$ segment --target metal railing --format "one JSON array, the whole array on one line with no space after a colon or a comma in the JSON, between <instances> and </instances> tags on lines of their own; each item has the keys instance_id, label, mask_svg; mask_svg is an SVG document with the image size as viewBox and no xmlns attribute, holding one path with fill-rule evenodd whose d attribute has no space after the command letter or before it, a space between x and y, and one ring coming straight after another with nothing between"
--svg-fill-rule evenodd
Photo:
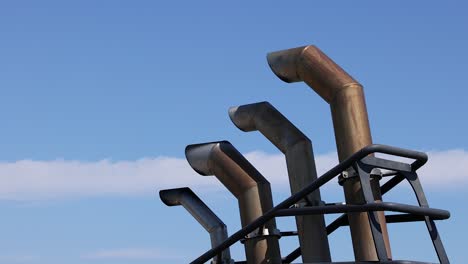
<instances>
[{"instance_id":1,"label":"metal railing","mask_svg":"<svg viewBox=\"0 0 468 264\"><path fill-rule=\"evenodd\" d=\"M207 261L235 243L245 238L248 234L261 227L270 220L276 217L321 214L344 213L326 227L328 235L340 227L348 225L347 213L358 212L367 212L378 257L381 263L403 263L389 260L386 254L385 246L380 229L379 219L375 213L379 211L390 211L404 213L386 216L387 223L394 223L420 221L425 222L439 260L443 264L448 264L449 261L433 220L442 220L450 218L450 213L445 210L430 208L428 204L416 172L422 166L427 162L427 155L421 152L383 145L374 144L363 148L325 173L306 187L283 201L246 226L229 237L217 246L206 252L190 263L195 264L201 264ZM296 203L334 178L352 167L356 173L351 177L359 177L362 187L362 194L365 199L365 203L361 205L337 204L292 208ZM405 179L409 182L416 196L419 206L388 202L375 202L370 185L370 181L375 175L375 168L388 170L392 172L381 176L393 177L384 184L381 189L383 195ZM369 156L374 153L380 153L416 160L410 164ZM281 262L290 263L301 255L300 247L285 257ZM246 263L241 261L235 263Z\"/></svg>"}]
</instances>

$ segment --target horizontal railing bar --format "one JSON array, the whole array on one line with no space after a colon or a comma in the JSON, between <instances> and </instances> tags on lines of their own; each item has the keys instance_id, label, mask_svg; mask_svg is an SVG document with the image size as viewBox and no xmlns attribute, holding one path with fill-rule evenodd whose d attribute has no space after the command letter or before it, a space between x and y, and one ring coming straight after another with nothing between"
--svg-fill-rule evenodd
<instances>
[{"instance_id":1,"label":"horizontal railing bar","mask_svg":"<svg viewBox=\"0 0 468 264\"><path fill-rule=\"evenodd\" d=\"M297 236L298 234L298 232L296 231L284 231L280 232L281 237L292 236Z\"/></svg>"},{"instance_id":2,"label":"horizontal railing bar","mask_svg":"<svg viewBox=\"0 0 468 264\"><path fill-rule=\"evenodd\" d=\"M379 211L389 211L405 213L416 215L429 216L430 218L447 219L450 217L450 213L445 210L404 204L388 202L374 202L360 205L337 205L319 206L296 208L281 209L276 211L275 215L279 217L303 215L331 214L336 213L362 212Z\"/></svg>"},{"instance_id":3,"label":"horizontal railing bar","mask_svg":"<svg viewBox=\"0 0 468 264\"><path fill-rule=\"evenodd\" d=\"M412 168L410 164L405 163L391 160L384 159L370 156L369 156L362 159L361 162L367 165L377 168L399 171L401 171L412 172Z\"/></svg>"}]
</instances>

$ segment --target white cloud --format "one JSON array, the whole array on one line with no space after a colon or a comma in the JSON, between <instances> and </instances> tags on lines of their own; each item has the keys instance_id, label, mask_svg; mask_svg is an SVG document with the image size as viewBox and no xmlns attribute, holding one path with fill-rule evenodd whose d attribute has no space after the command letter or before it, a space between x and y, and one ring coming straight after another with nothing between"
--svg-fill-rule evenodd
<instances>
[{"instance_id":1,"label":"white cloud","mask_svg":"<svg viewBox=\"0 0 468 264\"><path fill-rule=\"evenodd\" d=\"M436 151L432 151L427 153L429 157L429 161L419 172L421 180L424 185L428 185L432 187L462 187L468 185L468 151L457 149L458 150Z\"/></svg>"},{"instance_id":2,"label":"white cloud","mask_svg":"<svg viewBox=\"0 0 468 264\"><path fill-rule=\"evenodd\" d=\"M134 161L116 161L104 160L93 162L71 161L64 160L44 161L23 160L14 162L0 162L0 199L28 200L47 199L58 197L74 197L108 195L137 195L154 194L158 189L188 186L211 189L222 189L220 183L213 177L203 177L195 173L184 159L164 157L145 158ZM428 153L430 158L428 164L423 167L420 174L423 184L427 187L450 188L468 185L468 152L464 150L449 150L447 151L433 151ZM245 155L272 184L274 189L279 190L283 185L287 190L287 176L285 160L283 154L266 154L262 152L253 152ZM316 161L319 175L336 165L337 161L335 153L316 155Z\"/></svg>"},{"instance_id":3,"label":"white cloud","mask_svg":"<svg viewBox=\"0 0 468 264\"><path fill-rule=\"evenodd\" d=\"M166 249L152 248L124 248L122 249L114 249L102 250L83 255L82 258L87 259L114 259L123 260L121 259L130 260L159 260L180 259L184 257L171 250Z\"/></svg>"}]
</instances>

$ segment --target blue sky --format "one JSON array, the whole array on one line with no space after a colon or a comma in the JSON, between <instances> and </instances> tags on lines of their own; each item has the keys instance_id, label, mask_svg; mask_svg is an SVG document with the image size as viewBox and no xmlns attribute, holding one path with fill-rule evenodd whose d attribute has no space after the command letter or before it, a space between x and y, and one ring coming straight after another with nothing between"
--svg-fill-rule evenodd
<instances>
[{"instance_id":1,"label":"blue sky","mask_svg":"<svg viewBox=\"0 0 468 264\"><path fill-rule=\"evenodd\" d=\"M268 67L265 57L268 52L314 43L364 85L374 142L430 152L430 161L421 176L426 187L430 204L451 210L453 218L439 224L443 240L453 263L462 263L467 220L465 190L468 186L468 127L466 119L468 52L467 4L461 1L393 1L389 3L370 1L351 2L297 1L293 4L277 1L240 2L194 1L158 3L154 1L13 1L0 3L0 149L0 207L2 214L0 229L0 263L96 264L117 263L186 263L209 248L208 234L181 208L164 207L156 194L160 188L191 186L228 225L231 232L239 228L236 200L213 178L202 178L191 171L184 159L183 152L187 144L227 139L249 158L272 183L276 202L287 196L288 187L281 154L258 133L242 133L229 120L227 109L232 106L268 100L312 139L319 168L322 172L336 163L334 136L328 104L302 83L286 84L277 79ZM404 259L435 260L422 224L390 227L395 257ZM352 258L347 229L331 237L336 260ZM332 202L343 198L337 186L329 186L321 194ZM413 202L407 189L403 188L388 198ZM281 247L284 254L296 246L297 242L287 237ZM233 250L234 259L243 259L242 249L238 244ZM280 229L294 228L290 221L280 220ZM422 245L413 252L408 249L420 241Z\"/></svg>"}]
</instances>

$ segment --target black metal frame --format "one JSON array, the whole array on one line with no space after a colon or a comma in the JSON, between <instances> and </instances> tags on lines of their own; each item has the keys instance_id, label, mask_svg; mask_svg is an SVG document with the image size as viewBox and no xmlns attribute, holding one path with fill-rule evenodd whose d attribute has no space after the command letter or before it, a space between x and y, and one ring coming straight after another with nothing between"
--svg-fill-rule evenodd
<instances>
[{"instance_id":1,"label":"black metal frame","mask_svg":"<svg viewBox=\"0 0 468 264\"><path fill-rule=\"evenodd\" d=\"M257 219L232 235L219 245L194 260L190 264L201 264L206 262L223 250L237 242L256 229L263 226L266 222L275 217L316 214L344 213L327 227L327 234L331 233L340 227L348 225L347 212L368 212L369 220L377 254L380 263L420 263L422 262L394 261L388 259L376 211L390 211L404 213L386 216L387 223L421 221L425 222L438 257L441 264L449 264L448 258L433 220L442 220L450 218L450 213L445 210L429 208L428 204L416 171L427 162L427 155L424 153L390 146L373 144L366 147L357 152L347 159L331 169L309 185L300 191L286 199ZM295 208L290 208L310 193L319 188L349 168L354 168L361 183L365 204L357 205L336 204ZM380 188L383 195L405 179L409 182L416 196L419 206L387 202L376 202L370 187L371 171L376 168L385 169L395 172L388 175L393 177ZM410 164L369 156L374 153L382 153L416 160ZM282 263L290 263L302 254L299 247L284 258ZM235 263L246 263L241 261Z\"/></svg>"}]
</instances>

